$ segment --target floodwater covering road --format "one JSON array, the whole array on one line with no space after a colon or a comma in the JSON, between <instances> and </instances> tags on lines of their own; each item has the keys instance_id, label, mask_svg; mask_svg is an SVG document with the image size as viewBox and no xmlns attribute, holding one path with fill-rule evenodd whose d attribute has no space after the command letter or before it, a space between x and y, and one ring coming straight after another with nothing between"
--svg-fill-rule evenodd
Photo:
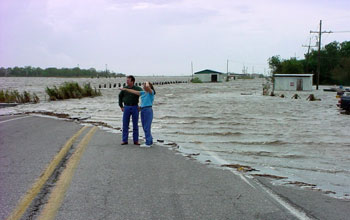
<instances>
[{"instance_id":1,"label":"floodwater covering road","mask_svg":"<svg viewBox=\"0 0 350 220\"><path fill-rule=\"evenodd\" d=\"M262 96L262 86L264 79L254 80L237 80L223 83L205 84L176 84L155 86L157 93L154 105L154 117L153 131L155 139L159 139L178 143L182 152L193 152L199 154L196 158L202 161L210 160L215 163L211 157L215 155L230 164L237 164L249 166L255 169L251 174L269 174L287 178L274 181L280 184L296 184L326 191L332 196L350 199L350 117L340 113L336 105L335 93L323 92L323 86L319 91L298 92L301 99L290 99L295 92L277 92L285 94L286 98ZM0 110L0 114L20 113L34 111L47 111L59 113L66 113L72 116L91 117L86 121L95 121L104 122L115 128L121 128L121 114L118 104L118 89L101 89L103 97L89 98L51 102L45 101L44 90L46 86L57 85L66 81L89 82L97 88L99 84L124 82L125 79L87 79L37 78L0 78L1 88L25 90L32 92L37 92L42 101L38 104L26 104ZM135 77L139 82L148 81L187 80L187 77ZM306 99L311 92L322 101L311 102Z\"/></svg>"}]
</instances>

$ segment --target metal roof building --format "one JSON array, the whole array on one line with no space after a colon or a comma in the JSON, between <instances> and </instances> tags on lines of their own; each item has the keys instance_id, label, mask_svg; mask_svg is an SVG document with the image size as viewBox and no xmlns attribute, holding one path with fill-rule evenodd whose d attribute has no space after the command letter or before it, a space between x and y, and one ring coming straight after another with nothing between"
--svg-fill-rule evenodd
<instances>
[{"instance_id":1,"label":"metal roof building","mask_svg":"<svg viewBox=\"0 0 350 220\"><path fill-rule=\"evenodd\" d=\"M313 74L274 74L275 84L274 82L275 90L280 91L309 91L313 90Z\"/></svg>"},{"instance_id":2,"label":"metal roof building","mask_svg":"<svg viewBox=\"0 0 350 220\"><path fill-rule=\"evenodd\" d=\"M199 78L202 82L223 82L225 78L225 74L220 72L215 71L207 69L194 73L195 77Z\"/></svg>"}]
</instances>

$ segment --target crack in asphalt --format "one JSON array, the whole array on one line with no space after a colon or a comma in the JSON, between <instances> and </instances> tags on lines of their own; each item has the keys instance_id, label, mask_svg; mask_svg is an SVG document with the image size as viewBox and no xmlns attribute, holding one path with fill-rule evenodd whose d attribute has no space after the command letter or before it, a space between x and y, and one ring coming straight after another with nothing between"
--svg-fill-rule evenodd
<instances>
[{"instance_id":1,"label":"crack in asphalt","mask_svg":"<svg viewBox=\"0 0 350 220\"><path fill-rule=\"evenodd\" d=\"M56 183L66 166L66 164L73 153L75 149L75 145L73 143L69 150L65 156L60 162L50 177L44 185L27 210L21 219L30 220L32 220L36 218L40 213L43 207L47 202L52 189L56 186Z\"/></svg>"}]
</instances>

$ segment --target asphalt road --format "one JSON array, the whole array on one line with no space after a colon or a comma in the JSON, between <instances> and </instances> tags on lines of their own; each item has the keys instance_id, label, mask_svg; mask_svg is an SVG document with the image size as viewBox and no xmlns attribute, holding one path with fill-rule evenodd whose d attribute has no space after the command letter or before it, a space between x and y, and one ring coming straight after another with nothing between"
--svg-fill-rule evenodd
<instances>
[{"instance_id":1,"label":"asphalt road","mask_svg":"<svg viewBox=\"0 0 350 220\"><path fill-rule=\"evenodd\" d=\"M5 219L21 206L26 208L21 219L189 219L350 219L350 202L331 198L319 192L300 189L295 187L273 186L267 178L249 179L233 173L227 169L220 169L186 158L167 148L156 145L149 149L142 148L132 145L120 145L120 135L66 121L32 116L18 115L20 116L0 116L0 219ZM32 197L27 207L20 203L26 195L33 193L29 189L43 178L43 173L73 136L81 132L72 142L72 147L50 178L46 180L39 193Z\"/></svg>"}]
</instances>

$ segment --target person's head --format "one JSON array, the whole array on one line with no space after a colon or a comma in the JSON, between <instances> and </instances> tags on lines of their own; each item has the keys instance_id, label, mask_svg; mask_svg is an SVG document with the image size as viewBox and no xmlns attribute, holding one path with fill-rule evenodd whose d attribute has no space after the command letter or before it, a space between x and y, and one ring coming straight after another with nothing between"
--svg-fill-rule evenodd
<instances>
[{"instance_id":1,"label":"person's head","mask_svg":"<svg viewBox=\"0 0 350 220\"><path fill-rule=\"evenodd\" d=\"M127 75L126 83L128 87L130 87L134 86L135 81L135 77L131 75L129 75L128 77Z\"/></svg>"},{"instance_id":2,"label":"person's head","mask_svg":"<svg viewBox=\"0 0 350 220\"><path fill-rule=\"evenodd\" d=\"M148 82L150 88L153 90L154 94L156 94L153 84L150 82ZM146 84L147 83L143 83L143 88L145 91Z\"/></svg>"}]
</instances>

